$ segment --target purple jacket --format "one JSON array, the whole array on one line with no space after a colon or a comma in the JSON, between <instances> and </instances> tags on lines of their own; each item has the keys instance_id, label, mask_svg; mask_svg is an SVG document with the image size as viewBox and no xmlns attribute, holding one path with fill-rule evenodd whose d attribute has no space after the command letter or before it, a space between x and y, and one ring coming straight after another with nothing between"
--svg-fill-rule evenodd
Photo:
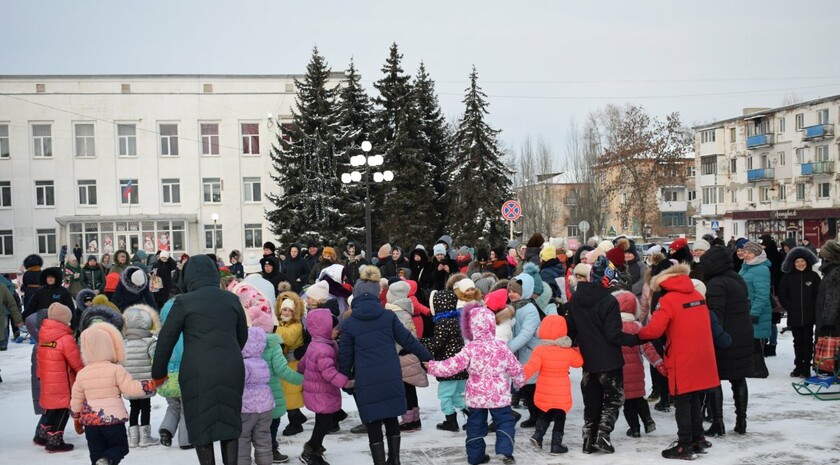
<instances>
[{"instance_id":1,"label":"purple jacket","mask_svg":"<svg viewBox=\"0 0 840 465\"><path fill-rule=\"evenodd\" d=\"M312 338L305 354L297 366L297 370L304 375L303 388L304 406L314 413L333 413L341 409L341 395L340 388L348 386L348 378L337 370L337 343L332 339L333 317L330 310L319 308L309 312L306 317L306 326Z\"/></svg>"},{"instance_id":2,"label":"purple jacket","mask_svg":"<svg viewBox=\"0 0 840 465\"><path fill-rule=\"evenodd\" d=\"M242 350L245 369L245 384L243 394L242 413L260 413L270 411L275 407L275 403L272 391L269 385L270 373L267 362L261 357L266 345L266 334L264 329L253 327L248 329L248 339Z\"/></svg>"}]
</instances>

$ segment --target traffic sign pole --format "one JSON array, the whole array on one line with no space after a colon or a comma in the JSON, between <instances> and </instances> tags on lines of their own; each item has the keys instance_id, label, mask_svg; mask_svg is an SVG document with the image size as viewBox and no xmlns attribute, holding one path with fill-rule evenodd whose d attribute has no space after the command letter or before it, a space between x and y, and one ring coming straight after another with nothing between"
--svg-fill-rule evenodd
<instances>
[{"instance_id":1,"label":"traffic sign pole","mask_svg":"<svg viewBox=\"0 0 840 465\"><path fill-rule=\"evenodd\" d=\"M518 201L514 200L508 200L501 206L501 211L503 218L510 222L510 228L509 239L513 241L514 235L514 223L521 215L522 209L521 205Z\"/></svg>"}]
</instances>

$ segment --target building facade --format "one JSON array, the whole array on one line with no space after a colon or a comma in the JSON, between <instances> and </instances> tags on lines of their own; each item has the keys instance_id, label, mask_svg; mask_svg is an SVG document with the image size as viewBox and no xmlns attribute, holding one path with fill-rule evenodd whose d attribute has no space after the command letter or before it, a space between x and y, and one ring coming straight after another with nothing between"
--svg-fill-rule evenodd
<instances>
[{"instance_id":1,"label":"building facade","mask_svg":"<svg viewBox=\"0 0 840 465\"><path fill-rule=\"evenodd\" d=\"M753 239L768 233L778 241L791 238L798 242L805 238L818 247L826 241L837 237L837 223L840 216L840 184L836 169L838 154L838 114L840 110L840 95L777 108L745 108L744 115L695 127L696 171L700 208L696 218L697 236L712 232L727 240L733 236Z\"/></svg>"},{"instance_id":2,"label":"building facade","mask_svg":"<svg viewBox=\"0 0 840 465\"><path fill-rule=\"evenodd\" d=\"M87 76L0 76L0 224L0 272L16 272L27 254L40 253L47 265L57 263L61 245L67 245L69 254L77 243L86 257L120 250L154 252L167 249L175 254L216 252L225 258L232 249L254 252L257 257L264 241L273 239L264 218L264 210L272 208L264 194L280 192L272 178L271 147L285 123L290 122L295 96L294 75L137 75ZM333 73L336 84L343 78L343 73Z\"/></svg>"}]
</instances>

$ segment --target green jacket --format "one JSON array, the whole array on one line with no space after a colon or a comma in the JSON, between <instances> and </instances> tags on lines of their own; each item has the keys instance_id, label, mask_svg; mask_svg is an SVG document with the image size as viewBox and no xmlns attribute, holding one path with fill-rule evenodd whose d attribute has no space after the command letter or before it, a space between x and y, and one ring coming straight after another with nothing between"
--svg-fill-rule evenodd
<instances>
[{"instance_id":1,"label":"green jacket","mask_svg":"<svg viewBox=\"0 0 840 465\"><path fill-rule=\"evenodd\" d=\"M750 306L750 315L753 320L753 327L754 339L769 339L771 331L772 306L771 301L771 275L770 271L771 263L763 254L752 261L752 264L748 264L745 260L739 273L747 284Z\"/></svg>"},{"instance_id":2,"label":"green jacket","mask_svg":"<svg viewBox=\"0 0 840 465\"><path fill-rule=\"evenodd\" d=\"M91 267L86 264L82 270L82 282L84 287L93 290L98 291L103 294L105 286L105 275L102 267L98 265Z\"/></svg>"},{"instance_id":3,"label":"green jacket","mask_svg":"<svg viewBox=\"0 0 840 465\"><path fill-rule=\"evenodd\" d=\"M286 412L286 403L283 389L281 383L281 379L289 383L296 385L302 384L303 380L303 375L289 368L282 349L282 340L278 334L267 334L266 345L262 357L268 364L271 375L269 385L272 391L275 402L275 407L272 411L272 419L277 419L282 417Z\"/></svg>"}]
</instances>

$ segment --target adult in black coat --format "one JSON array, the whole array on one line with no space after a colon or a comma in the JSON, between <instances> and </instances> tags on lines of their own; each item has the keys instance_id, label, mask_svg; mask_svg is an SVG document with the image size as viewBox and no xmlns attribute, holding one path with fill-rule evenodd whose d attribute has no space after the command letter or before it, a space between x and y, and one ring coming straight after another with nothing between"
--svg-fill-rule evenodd
<instances>
[{"instance_id":1,"label":"adult in black coat","mask_svg":"<svg viewBox=\"0 0 840 465\"><path fill-rule=\"evenodd\" d=\"M429 295L434 281L434 270L425 249L422 245L417 245L409 256L409 267L411 271L411 280L417 282L419 289L423 291L425 295Z\"/></svg>"},{"instance_id":2,"label":"adult in black coat","mask_svg":"<svg viewBox=\"0 0 840 465\"><path fill-rule=\"evenodd\" d=\"M829 240L821 247L820 254L823 260L819 270L823 275L817 298L816 311L816 325L818 338L823 336L840 337L840 244L835 240Z\"/></svg>"},{"instance_id":3,"label":"adult in black coat","mask_svg":"<svg viewBox=\"0 0 840 465\"><path fill-rule=\"evenodd\" d=\"M343 254L343 258L345 265L342 271L342 282L353 284L359 279L360 273L360 268L368 263L365 258L362 246L357 241L349 241Z\"/></svg>"},{"instance_id":4,"label":"adult in black coat","mask_svg":"<svg viewBox=\"0 0 840 465\"><path fill-rule=\"evenodd\" d=\"M43 266L43 258L36 254L31 254L24 259L23 264L25 271L22 277L22 284L21 289L23 293L23 301L24 311L23 315L24 320L30 315L38 311L40 308L29 308L29 303L38 289L42 286L40 279L41 269Z\"/></svg>"},{"instance_id":5,"label":"adult in black coat","mask_svg":"<svg viewBox=\"0 0 840 465\"><path fill-rule=\"evenodd\" d=\"M390 259L379 267L383 278L397 277L399 272L400 268L409 268L409 261L403 256L402 249L397 246L392 247Z\"/></svg>"},{"instance_id":6,"label":"adult in black coat","mask_svg":"<svg viewBox=\"0 0 840 465\"><path fill-rule=\"evenodd\" d=\"M431 262L432 276L432 281L431 290L444 290L446 287L446 283L450 275L458 272L458 267L456 261L443 252L444 253L438 253L433 257ZM436 252L440 252L443 247L440 243L435 245Z\"/></svg>"},{"instance_id":7,"label":"adult in black coat","mask_svg":"<svg viewBox=\"0 0 840 465\"><path fill-rule=\"evenodd\" d=\"M311 270L310 262L302 256L302 245L298 243L294 243L289 246L288 253L283 263L283 268L290 283L293 291L299 294L302 292L303 287L306 283Z\"/></svg>"},{"instance_id":8,"label":"adult in black coat","mask_svg":"<svg viewBox=\"0 0 840 465\"><path fill-rule=\"evenodd\" d=\"M120 312L135 304L144 304L156 309L158 308L153 293L149 290L148 279L144 271L141 267L134 265L129 265L120 275L120 279L117 288L112 297L111 302L119 308Z\"/></svg>"},{"instance_id":9,"label":"adult in black coat","mask_svg":"<svg viewBox=\"0 0 840 465\"><path fill-rule=\"evenodd\" d=\"M795 368L791 373L791 377L809 377L811 373L810 365L813 355L813 346L816 302L821 278L812 268L818 261L817 257L811 251L804 247L794 247L786 256L781 268L784 273L777 289L778 299L787 312L787 324L790 328L794 338Z\"/></svg>"},{"instance_id":10,"label":"adult in black coat","mask_svg":"<svg viewBox=\"0 0 840 465\"><path fill-rule=\"evenodd\" d=\"M200 464L213 463L213 442L220 441L224 464L232 464L237 462L238 441L241 431L241 413L245 371L241 351L247 340L247 325L244 312L238 298L233 293L220 289L218 267L207 255L196 255L185 264L183 271L183 283L187 292L176 297L169 314L159 334L152 370L152 377L159 380L167 375L167 365L179 337L183 334L183 354L179 376L184 412L190 443L195 445Z\"/></svg>"},{"instance_id":11,"label":"adult in black coat","mask_svg":"<svg viewBox=\"0 0 840 465\"><path fill-rule=\"evenodd\" d=\"M280 270L280 263L278 258L273 255L268 255L260 259L260 265L262 270L261 275L262 277L271 283L276 295L278 292L278 284L284 281L288 281L287 275Z\"/></svg>"},{"instance_id":12,"label":"adult in black coat","mask_svg":"<svg viewBox=\"0 0 840 465\"><path fill-rule=\"evenodd\" d=\"M169 298L174 285L173 273L177 266L176 262L172 260L168 251L160 251L158 259L151 271L161 279L162 287L153 295L156 303L156 308L161 309Z\"/></svg>"},{"instance_id":13,"label":"adult in black coat","mask_svg":"<svg viewBox=\"0 0 840 465\"><path fill-rule=\"evenodd\" d=\"M774 239L769 235L764 235L759 238L759 244L763 247L768 259L771 263L771 284L775 289L778 285L782 276L782 272L781 267L784 260L784 255L780 253L779 249Z\"/></svg>"},{"instance_id":14,"label":"adult in black coat","mask_svg":"<svg viewBox=\"0 0 840 465\"><path fill-rule=\"evenodd\" d=\"M22 314L23 320L35 313L39 310L48 308L52 303L57 302L66 306L72 310L75 310L75 303L69 291L62 286L62 279L63 275L60 269L56 267L51 267L39 272L39 280L40 287L33 293L27 306ZM73 311L74 318L74 322L78 322L77 312ZM71 326L76 327L73 323Z\"/></svg>"},{"instance_id":15,"label":"adult in black coat","mask_svg":"<svg viewBox=\"0 0 840 465\"><path fill-rule=\"evenodd\" d=\"M731 336L732 342L728 348L715 347L717 368L720 380L730 380L735 403L736 419L735 431L743 434L746 427L746 415L748 396L748 390L745 378L753 374L753 328L750 316L750 305L747 286L743 279L734 269L730 251L722 246L713 246L699 258L705 282L707 306L714 313L724 330ZM705 433L711 436L726 434L722 416L722 390L719 386L712 394L710 407L713 419L711 428Z\"/></svg>"}]
</instances>

